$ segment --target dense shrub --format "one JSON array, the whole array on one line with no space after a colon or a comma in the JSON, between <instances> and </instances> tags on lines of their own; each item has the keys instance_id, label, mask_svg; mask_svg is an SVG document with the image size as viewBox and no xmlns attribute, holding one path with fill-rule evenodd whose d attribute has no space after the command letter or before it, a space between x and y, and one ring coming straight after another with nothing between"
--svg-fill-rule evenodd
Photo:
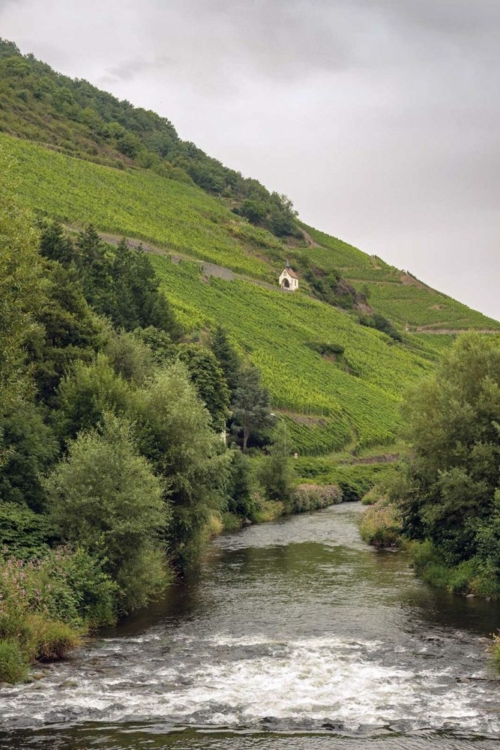
<instances>
[{"instance_id":1,"label":"dense shrub","mask_svg":"<svg viewBox=\"0 0 500 750\"><path fill-rule=\"evenodd\" d=\"M15 683L20 681L27 675L27 662L19 644L16 640L12 639L0 640L0 681L11 683Z\"/></svg>"},{"instance_id":2,"label":"dense shrub","mask_svg":"<svg viewBox=\"0 0 500 750\"><path fill-rule=\"evenodd\" d=\"M459 339L434 376L424 381L409 395L405 407L407 434L413 449L401 472L399 483L394 488L393 495L401 508L404 532L413 540L431 540L448 566L455 568L461 563L476 557L481 565L488 565L500 582L500 557L498 553L500 536L500 441L500 345L491 337L482 337L476 334L468 334Z\"/></svg>"},{"instance_id":3,"label":"dense shrub","mask_svg":"<svg viewBox=\"0 0 500 750\"><path fill-rule=\"evenodd\" d=\"M394 340L401 343L403 340L402 336L390 321L382 315L378 313L374 313L369 315L362 315L358 318L361 325L374 328L388 335Z\"/></svg>"},{"instance_id":4,"label":"dense shrub","mask_svg":"<svg viewBox=\"0 0 500 750\"><path fill-rule=\"evenodd\" d=\"M20 558L36 557L47 551L49 547L61 541L59 531L54 525L46 514L36 513L25 505L1 501L0 506L0 549L8 549L10 554Z\"/></svg>"},{"instance_id":5,"label":"dense shrub","mask_svg":"<svg viewBox=\"0 0 500 750\"><path fill-rule=\"evenodd\" d=\"M124 610L145 605L165 584L165 555L155 542L168 529L169 509L163 498L163 485L146 459L137 452L129 424L111 415L106 415L100 431L81 432L69 448L68 456L54 469L47 481L51 518L65 540L83 546L102 561L104 568L119 585Z\"/></svg>"},{"instance_id":6,"label":"dense shrub","mask_svg":"<svg viewBox=\"0 0 500 750\"><path fill-rule=\"evenodd\" d=\"M298 513L307 512L327 507L331 505L341 503L342 501L342 490L336 485L301 484L293 488L290 507L292 513Z\"/></svg>"},{"instance_id":7,"label":"dense shrub","mask_svg":"<svg viewBox=\"0 0 500 750\"><path fill-rule=\"evenodd\" d=\"M91 627L108 624L115 620L117 609L117 587L103 571L100 562L81 549L59 548L44 553L41 557L23 561L12 557L0 559L0 681L14 682L24 678L29 663L36 659L50 660L60 658L78 644L81 635Z\"/></svg>"},{"instance_id":8,"label":"dense shrub","mask_svg":"<svg viewBox=\"0 0 500 750\"><path fill-rule=\"evenodd\" d=\"M295 472L290 459L290 446L286 424L280 421L274 433L274 441L269 450L269 454L258 462L256 472L256 478L263 490L266 498L271 501L280 501L285 503L286 507L290 505L293 481L295 477Z\"/></svg>"},{"instance_id":9,"label":"dense shrub","mask_svg":"<svg viewBox=\"0 0 500 750\"><path fill-rule=\"evenodd\" d=\"M381 501L371 506L363 513L360 523L360 532L364 541L378 548L392 547L396 547L400 545L402 540L401 535L401 518L395 506L385 501Z\"/></svg>"}]
</instances>

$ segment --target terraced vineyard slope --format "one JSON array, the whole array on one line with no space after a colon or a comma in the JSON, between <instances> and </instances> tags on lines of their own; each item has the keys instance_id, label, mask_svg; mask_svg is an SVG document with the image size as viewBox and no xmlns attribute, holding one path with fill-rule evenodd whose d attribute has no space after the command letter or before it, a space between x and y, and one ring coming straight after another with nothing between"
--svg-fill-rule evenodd
<instances>
[{"instance_id":1,"label":"terraced vineyard slope","mask_svg":"<svg viewBox=\"0 0 500 750\"><path fill-rule=\"evenodd\" d=\"M500 323L434 290L410 275L337 239L298 222L286 229L271 221L271 214L247 217L242 209L250 182L258 193L258 183L239 176L230 187L232 172L219 164L227 186L217 190L202 181L193 164L213 164L175 138L168 159L147 162L144 156L160 131L165 135L171 125L160 119L147 138L136 122L156 122L153 112L145 115L101 92L106 105L99 116L110 125L119 117L131 132L136 127L139 141L135 155L125 154L124 132L112 128L104 133L82 120L80 95L64 77L60 78L74 94L74 108L60 103L61 91L35 93L42 77L48 87L55 73L34 67L22 68L26 59L16 53L2 63L8 74L0 88L0 171L7 174L18 199L37 216L57 217L71 229L93 224L100 233L147 242L162 285L189 334L198 335L220 323L227 329L241 353L260 368L274 407L288 423L293 448L306 455L392 443L400 421L399 404L404 390L432 369L454 336L431 334L474 329L500 333ZM282 293L276 279L288 259L297 271L301 284L299 293ZM385 333L369 322L377 316L389 324ZM97 88L84 94L99 99ZM318 294L327 285L333 296ZM215 277L206 263L219 267ZM198 154L192 161L185 154Z\"/></svg>"}]
</instances>

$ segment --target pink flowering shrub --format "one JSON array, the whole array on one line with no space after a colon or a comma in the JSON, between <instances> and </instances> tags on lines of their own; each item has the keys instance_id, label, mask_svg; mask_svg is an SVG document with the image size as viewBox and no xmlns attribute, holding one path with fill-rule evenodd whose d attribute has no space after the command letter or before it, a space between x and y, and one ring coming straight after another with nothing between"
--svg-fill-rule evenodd
<instances>
[{"instance_id":1,"label":"pink flowering shrub","mask_svg":"<svg viewBox=\"0 0 500 750\"><path fill-rule=\"evenodd\" d=\"M9 676L20 673L12 670L12 663L18 663L20 653L25 665L36 659L58 659L78 643L80 636L92 627L113 622L115 618L117 594L117 587L101 569L101 564L81 549L73 550L68 547L62 547L48 552L38 559L22 560L11 557L0 556L0 680L9 681Z\"/></svg>"},{"instance_id":2,"label":"pink flowering shrub","mask_svg":"<svg viewBox=\"0 0 500 750\"><path fill-rule=\"evenodd\" d=\"M305 483L295 487L292 493L291 506L291 512L296 513L307 512L328 507L334 504L338 504L342 502L342 490L336 485L321 485Z\"/></svg>"}]
</instances>

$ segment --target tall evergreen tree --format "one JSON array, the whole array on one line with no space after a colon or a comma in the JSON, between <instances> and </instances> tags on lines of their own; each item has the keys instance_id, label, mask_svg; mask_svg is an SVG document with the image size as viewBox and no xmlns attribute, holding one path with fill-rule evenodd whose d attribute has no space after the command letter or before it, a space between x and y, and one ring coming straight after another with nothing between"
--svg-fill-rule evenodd
<instances>
[{"instance_id":1,"label":"tall evergreen tree","mask_svg":"<svg viewBox=\"0 0 500 750\"><path fill-rule=\"evenodd\" d=\"M238 379L240 368L240 360L235 350L229 340L227 333L223 327L217 326L211 340L211 348L220 365L231 393L234 394L238 386Z\"/></svg>"}]
</instances>

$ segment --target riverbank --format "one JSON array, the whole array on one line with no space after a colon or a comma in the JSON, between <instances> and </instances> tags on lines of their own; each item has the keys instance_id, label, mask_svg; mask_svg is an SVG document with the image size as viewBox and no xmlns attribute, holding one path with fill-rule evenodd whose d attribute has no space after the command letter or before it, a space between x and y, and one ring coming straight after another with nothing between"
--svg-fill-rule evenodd
<instances>
[{"instance_id":1,"label":"riverbank","mask_svg":"<svg viewBox=\"0 0 500 750\"><path fill-rule=\"evenodd\" d=\"M12 684L28 679L30 666L38 669L38 662L53 662L66 657L70 651L78 647L84 637L118 621L123 614L117 608L118 586L103 571L97 559L89 556L82 550L60 547L26 560L12 558L0 559L0 683ZM289 502L269 501L256 496L250 520L231 513L210 516L203 535L205 544L225 531L234 531L253 524L269 523L281 517L321 509L342 501L342 492L338 486L309 484L305 483L294 486ZM172 581L171 574L164 576L164 587L157 590L157 598L161 596L166 585Z\"/></svg>"},{"instance_id":2,"label":"riverbank","mask_svg":"<svg viewBox=\"0 0 500 750\"><path fill-rule=\"evenodd\" d=\"M365 542L378 549L398 549L403 547L409 552L411 563L416 575L428 584L457 595L483 598L489 600L500 600L500 585L496 571L479 558L474 557L457 565L449 565L441 552L429 541L417 542L406 539L402 533L400 512L396 505L385 497L380 497L380 493L370 491L366 509L360 519L360 533ZM371 502L378 497L377 501Z\"/></svg>"},{"instance_id":3,"label":"riverbank","mask_svg":"<svg viewBox=\"0 0 500 750\"><path fill-rule=\"evenodd\" d=\"M443 594L417 580L409 567L407 554L377 554L361 541L356 523L362 507L352 503L248 527L237 533L220 535L210 545L201 568L171 585L162 600L107 630L46 672L45 678L4 691L0 705L0 748L57 746L66 750L77 744L102 750L146 746L154 748L254 750L281 741L283 748L307 738L309 748L324 734L341 749L358 750L370 743L422 749L483 748L484 737L499 739L498 684L492 680L484 648L500 614L498 604Z\"/></svg>"}]
</instances>

